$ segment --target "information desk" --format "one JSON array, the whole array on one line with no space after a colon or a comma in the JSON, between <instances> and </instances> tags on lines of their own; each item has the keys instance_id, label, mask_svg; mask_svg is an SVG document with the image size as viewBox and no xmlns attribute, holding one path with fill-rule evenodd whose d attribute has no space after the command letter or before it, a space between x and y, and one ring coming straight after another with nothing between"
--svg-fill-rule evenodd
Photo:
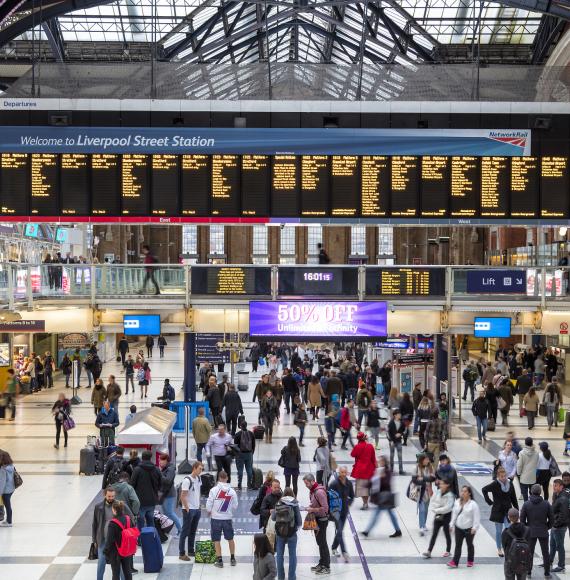
<instances>
[{"instance_id":1,"label":"information desk","mask_svg":"<svg viewBox=\"0 0 570 580\"><path fill-rule=\"evenodd\" d=\"M240 218L337 218L454 219L475 218L485 220L567 219L570 215L570 177L567 157L518 157L338 155L223 155L47 153L7 153L0 153L0 215L20 217L33 216L185 217Z\"/></svg>"}]
</instances>

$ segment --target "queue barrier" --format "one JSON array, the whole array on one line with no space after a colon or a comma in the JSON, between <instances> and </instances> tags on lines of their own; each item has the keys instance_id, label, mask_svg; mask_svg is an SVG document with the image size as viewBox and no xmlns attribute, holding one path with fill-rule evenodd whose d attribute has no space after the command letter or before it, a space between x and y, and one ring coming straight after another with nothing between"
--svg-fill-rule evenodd
<instances>
[{"instance_id":1,"label":"queue barrier","mask_svg":"<svg viewBox=\"0 0 570 580\"><path fill-rule=\"evenodd\" d=\"M177 416L175 424L172 431L176 433L185 433L187 424L190 433L192 429L192 422L198 415L198 408L205 408L205 417L210 418L209 403L205 401L197 402L190 402L174 401L169 405L169 410L176 413Z\"/></svg>"}]
</instances>

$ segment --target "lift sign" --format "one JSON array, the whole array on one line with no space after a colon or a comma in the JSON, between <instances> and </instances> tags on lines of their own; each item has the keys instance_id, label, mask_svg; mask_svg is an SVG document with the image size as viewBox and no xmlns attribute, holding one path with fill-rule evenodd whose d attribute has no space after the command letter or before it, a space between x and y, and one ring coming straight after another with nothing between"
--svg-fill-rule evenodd
<instances>
[{"instance_id":1,"label":"lift sign","mask_svg":"<svg viewBox=\"0 0 570 580\"><path fill-rule=\"evenodd\" d=\"M387 335L387 307L386 302L277 301L268 302L252 301L250 305L250 337L269 337L295 339L313 339L342 338L361 340Z\"/></svg>"}]
</instances>

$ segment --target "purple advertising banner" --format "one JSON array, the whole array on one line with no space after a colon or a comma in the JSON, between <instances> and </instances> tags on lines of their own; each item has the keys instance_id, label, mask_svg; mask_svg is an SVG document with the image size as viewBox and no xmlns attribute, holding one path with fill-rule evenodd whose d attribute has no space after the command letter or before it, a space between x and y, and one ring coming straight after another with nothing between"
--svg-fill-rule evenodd
<instances>
[{"instance_id":1,"label":"purple advertising banner","mask_svg":"<svg viewBox=\"0 0 570 580\"><path fill-rule=\"evenodd\" d=\"M297 340L330 339L365 340L387 335L387 303L379 301L367 302L320 301L250 301L249 306L249 333L251 339L276 338Z\"/></svg>"}]
</instances>

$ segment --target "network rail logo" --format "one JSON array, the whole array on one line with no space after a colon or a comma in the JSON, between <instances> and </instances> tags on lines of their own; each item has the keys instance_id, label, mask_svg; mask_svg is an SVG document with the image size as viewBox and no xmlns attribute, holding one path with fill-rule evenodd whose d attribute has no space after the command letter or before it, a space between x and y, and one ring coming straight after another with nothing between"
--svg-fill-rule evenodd
<instances>
[{"instance_id":1,"label":"network rail logo","mask_svg":"<svg viewBox=\"0 0 570 580\"><path fill-rule=\"evenodd\" d=\"M514 130L510 131L506 130L507 131L489 131L489 138L493 140L519 147L523 149L527 146L527 142L530 136L530 132L528 131Z\"/></svg>"}]
</instances>

